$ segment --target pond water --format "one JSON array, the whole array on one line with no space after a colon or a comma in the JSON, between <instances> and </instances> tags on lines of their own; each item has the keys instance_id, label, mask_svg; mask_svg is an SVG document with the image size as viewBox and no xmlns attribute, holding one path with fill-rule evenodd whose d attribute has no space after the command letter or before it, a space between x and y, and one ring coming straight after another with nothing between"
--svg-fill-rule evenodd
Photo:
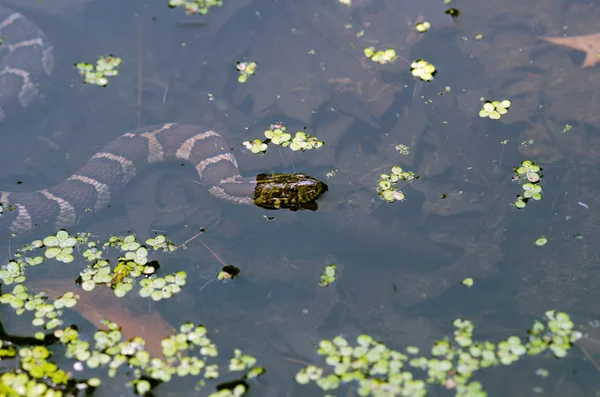
<instances>
[{"instance_id":1,"label":"pond water","mask_svg":"<svg viewBox=\"0 0 600 397\"><path fill-rule=\"evenodd\" d=\"M328 394L312 385L298 385L295 374L309 364L328 367L316 351L320 341L341 335L352 341L364 333L400 352L414 345L427 357L434 342L453 335L455 318L467 319L475 324L474 339L497 343L514 334L527 341L527 330L549 310L566 311L584 337L563 361L549 353L523 358L515 365L484 368L474 377L489 395L592 395L600 390L598 310L600 271L596 241L598 237L600 122L597 101L600 79L597 39L581 37L560 45L542 39L599 34L600 7L594 2L534 0L485 3L468 0L448 4L435 0L353 0L349 7L336 0L303 2L258 0L228 1L204 15L187 15L182 7L169 8L167 0L153 2L104 0L40 2L1 1L42 28L54 49L54 74L33 107L16 110L1 121L0 190L26 192L49 188L65 180L102 148L124 133L151 125L175 122L218 131L227 141L243 175L303 172L328 184L316 211L269 210L220 201L208 193L192 166L174 160L142 171L102 211L84 212L67 233L91 232L93 241L135 233L140 242L162 233L182 247L171 253L151 253L147 259L160 262L155 278L184 270L188 276L180 294L158 301L140 297L136 287L121 300L101 284L90 294L75 282L87 264L81 256L85 245L74 250L71 264L48 259L27 271L26 286L35 292L44 291L53 299L71 290L81 295L78 306L64 310L64 325L77 324L82 339L92 340L102 318L117 322L127 338L141 332L151 353L160 352L160 338L187 321L205 326L220 352L221 376L199 392L208 396L218 383L239 379L240 374L227 372L227 359L236 347L258 359L266 374L248 382L250 396L308 396ZM301 152L270 144L265 155L256 155L241 143L264 138L264 131L279 121L293 134L302 131L324 142L322 147ZM74 64L111 54L122 59L118 75L110 78L106 87L83 83ZM4 265L20 246L58 232L53 219L20 236L4 228L0 240ZM133 375L124 370L112 381L100 370L75 372L77 380L97 376L104 380L95 395L130 395ZM1 306L6 341L34 335L31 311L17 317L9 305ZM379 193L382 174L391 175L395 166L419 176L413 181L396 183L406 198L388 203ZM190 376L154 387L152 395L190 395L203 377ZM479 115L486 102L510 100L508 111L496 120ZM422 59L436 66L432 82L411 75L412 62ZM428 385L430 395L456 393L457 375L450 369L442 386ZM380 64L364 56L366 48L395 50L395 62ZM73 365L59 343L50 346L57 364L69 370ZM256 73L240 84L238 62L256 62ZM218 281L217 276L225 264L236 266L241 273L232 280ZM336 280L326 287L318 285L327 265L336 264ZM355 382L329 393L357 395ZM429 31L420 34L414 25L425 20L432 22ZM11 41L0 28L0 56ZM117 251L105 250L111 266L119 263ZM588 49L592 65L582 69L585 53L576 48ZM3 374L19 364L3 359ZM413 369L416 378L428 379L424 371ZM13 285L2 285L2 294L13 292ZM462 282L470 277L474 282L470 288Z\"/></svg>"}]
</instances>

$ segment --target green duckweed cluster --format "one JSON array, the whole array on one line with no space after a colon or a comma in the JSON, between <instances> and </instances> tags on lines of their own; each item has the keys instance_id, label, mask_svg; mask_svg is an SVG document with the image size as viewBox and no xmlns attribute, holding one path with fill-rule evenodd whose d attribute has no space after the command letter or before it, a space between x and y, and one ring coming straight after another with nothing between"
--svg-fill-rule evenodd
<instances>
[{"instance_id":1,"label":"green duckweed cluster","mask_svg":"<svg viewBox=\"0 0 600 397\"><path fill-rule=\"evenodd\" d=\"M112 55L107 56L100 56L95 65L82 62L75 64L75 66L83 78L83 82L86 84L91 84L98 85L103 87L108 85L108 78L118 75L118 69L122 62L122 58L115 57Z\"/></svg>"},{"instance_id":2,"label":"green duckweed cluster","mask_svg":"<svg viewBox=\"0 0 600 397\"><path fill-rule=\"evenodd\" d=\"M205 386L207 380L217 379L222 371L218 363L214 362L218 356L217 346L207 337L207 329L203 326L185 322L180 328L180 332L162 340L162 358L153 357L144 349L145 341L141 338L135 337L128 341L123 341L119 326L113 322L105 321L106 330L99 330L94 334L93 343L80 339L78 331L71 327L54 331L53 336L66 347L65 357L74 360L74 368L81 372L85 367L91 369L106 369L108 377L114 377L120 369L131 374L132 379L129 384L139 395L149 392L153 387L150 381L154 384L166 383L177 377L195 376L201 379L198 385ZM3 355L3 359L19 359L19 367L1 375L0 395L13 396L53 396L72 395L66 391L73 389L81 390L91 387L97 387L102 383L97 377L75 382L70 371L59 368L52 360L52 353L46 346L18 347L9 344L12 350L12 356ZM239 349L235 349L227 368L227 372L244 372L230 395L241 395L248 391L244 381L258 377L264 373L264 368L256 366L256 358L242 353ZM211 393L209 397L228 395L221 390ZM5 352L9 349L3 345L0 351Z\"/></svg>"},{"instance_id":3,"label":"green duckweed cluster","mask_svg":"<svg viewBox=\"0 0 600 397\"><path fill-rule=\"evenodd\" d=\"M324 143L316 138L304 132L298 132L293 136L287 131L287 127L280 122L271 124L269 128L264 133L266 139L262 141L258 139L251 141L245 141L241 144L253 153L256 154L263 154L267 151L269 143L271 143L285 147L289 147L292 151L303 151L322 147Z\"/></svg>"},{"instance_id":4,"label":"green duckweed cluster","mask_svg":"<svg viewBox=\"0 0 600 397\"><path fill-rule=\"evenodd\" d=\"M483 118L489 117L491 119L500 119L501 116L507 113L509 108L511 104L511 100L493 101L488 101L490 100L484 102L483 106L478 115Z\"/></svg>"},{"instance_id":5,"label":"green duckweed cluster","mask_svg":"<svg viewBox=\"0 0 600 397\"><path fill-rule=\"evenodd\" d=\"M81 271L77 281L84 291L91 291L98 287L110 287L116 297L123 297L133 289L137 281L140 297L149 297L155 301L167 299L180 292L182 287L186 284L186 273L181 271L159 277L155 275L158 263L148 260L149 248L154 251L163 251L170 252L176 249L175 245L163 236L159 236L146 240L145 245L138 243L133 235L122 237L113 236L103 244L89 239L90 235L85 233L74 236L69 235L65 230L61 230L55 235L47 237L43 240L36 240L17 251L12 260L0 269L0 281L5 285L16 284L11 292L0 295L0 303L9 305L15 309L18 315L28 312L34 312L33 326L43 326L47 329L54 329L62 325L60 318L63 308L73 308L77 303L79 296L71 292L66 293L52 303L48 303L46 294L42 292L31 296L22 283L26 281L25 272L28 266L37 266L47 259L53 259L66 263L73 261L73 247L84 247L82 254L87 263L85 269ZM103 258L103 253L109 248L115 248L121 253L115 265L111 266L108 260ZM45 249L44 255L32 256L33 251Z\"/></svg>"},{"instance_id":6,"label":"green duckweed cluster","mask_svg":"<svg viewBox=\"0 0 600 397\"><path fill-rule=\"evenodd\" d=\"M424 33L428 31L431 27L431 23L428 21L422 21L424 22L419 22L415 24L416 30L420 33Z\"/></svg>"},{"instance_id":7,"label":"green duckweed cluster","mask_svg":"<svg viewBox=\"0 0 600 397\"><path fill-rule=\"evenodd\" d=\"M187 15L201 14L202 15L207 14L210 8L216 6L220 7L224 4L222 0L169 0L169 7L173 8L178 7L183 7L185 10Z\"/></svg>"},{"instance_id":8,"label":"green duckweed cluster","mask_svg":"<svg viewBox=\"0 0 600 397\"><path fill-rule=\"evenodd\" d=\"M239 73L238 80L238 82L243 83L247 81L249 77L255 74L255 69L257 65L256 62L238 62L236 67Z\"/></svg>"},{"instance_id":9,"label":"green duckweed cluster","mask_svg":"<svg viewBox=\"0 0 600 397\"><path fill-rule=\"evenodd\" d=\"M397 55L395 50L391 48L384 50L377 50L373 47L369 47L364 49L365 56L374 62L381 64L385 64L392 63L397 59Z\"/></svg>"},{"instance_id":10,"label":"green duckweed cluster","mask_svg":"<svg viewBox=\"0 0 600 397\"><path fill-rule=\"evenodd\" d=\"M402 144L399 144L395 146L395 148L400 154L404 155L408 155L410 152L410 147L406 145Z\"/></svg>"},{"instance_id":11,"label":"green duckweed cluster","mask_svg":"<svg viewBox=\"0 0 600 397\"><path fill-rule=\"evenodd\" d=\"M542 187L540 183L543 175L541 174L542 168L535 163L529 160L524 160L519 167L514 168L512 180L521 184L523 192L518 195L516 201L512 205L520 209L524 208L530 199L537 201L542 199Z\"/></svg>"},{"instance_id":12,"label":"green duckweed cluster","mask_svg":"<svg viewBox=\"0 0 600 397\"><path fill-rule=\"evenodd\" d=\"M153 357L145 348L146 341L138 336L123 342L120 326L106 319L105 328L96 332L92 341L80 340L78 331L72 327L60 328L65 324L62 319L63 311L77 306L80 296L73 292L66 292L52 302L44 292L30 294L24 284L26 267L38 265L48 258L70 263L74 247L84 248L82 255L89 264L77 280L84 290L109 286L119 298L132 291L135 278L142 278L138 284L140 296L156 300L166 299L179 292L186 281L186 274L182 271L157 277L155 273L157 269L156 262L148 259L149 250L170 252L178 248L162 235L146 240L145 244L138 242L133 235L122 237L113 236L103 244L89 240L90 235L85 233L73 236L62 230L55 235L35 241L18 250L11 261L0 269L0 281L5 285L14 285L11 292L0 295L0 304L9 305L17 314L32 313L34 327L53 331L50 335L41 331L35 332L34 339L47 344L57 341L66 346L66 357L75 360L76 370L105 368L109 377L114 377L120 368L132 374L131 386L141 395L158 384L170 381L174 377L192 376L201 377L201 386L206 380L219 378L220 371L218 363L208 363L218 356L218 350L208 337L205 326L186 323L181 326L178 334L166 338L161 341L162 357ZM75 382L68 371L58 368L51 360L51 352L45 346L19 347L8 341L0 341L0 355L1 359L19 358L19 367L3 374L0 395L37 396L61 396L73 387L80 389L99 386L100 382L96 377L83 382ZM244 381L261 375L265 370L255 366L257 360L236 350L229 364L229 371L245 371L243 378L232 390L221 388L210 396L243 395L248 388ZM121 254L115 266L111 267L108 261L102 258L104 251L115 247ZM36 250L45 250L44 255L32 256Z\"/></svg>"},{"instance_id":13,"label":"green duckweed cluster","mask_svg":"<svg viewBox=\"0 0 600 397\"><path fill-rule=\"evenodd\" d=\"M561 312L549 311L545 313L546 323L536 321L524 340L516 336L512 336L496 344L488 341L477 341L473 339L474 326L470 321L463 319L456 319L453 324L455 328L453 340L447 338L436 341L428 355L419 355L419 350L414 347L407 348L405 352L396 351L366 335L359 335L354 346L341 336L319 342L317 353L325 358L326 367L310 365L303 368L296 374L296 381L301 384L314 383L328 393L345 384L355 382L357 386L357 394L361 396L426 396L431 385L437 385L455 391L455 396L483 397L487 395L481 383L472 379L477 372L483 369L500 365L510 365L527 355L532 356L538 355L549 349L558 358L564 357L574 342L582 337L581 333L573 329L573 324L568 315Z\"/></svg>"},{"instance_id":14,"label":"green duckweed cluster","mask_svg":"<svg viewBox=\"0 0 600 397\"><path fill-rule=\"evenodd\" d=\"M380 197L388 202L402 201L406 198L403 192L397 189L397 183L400 181L405 181L410 182L419 177L412 172L403 170L400 166L393 166L390 174L381 174L378 183L377 191L378 191Z\"/></svg>"},{"instance_id":15,"label":"green duckweed cluster","mask_svg":"<svg viewBox=\"0 0 600 397\"><path fill-rule=\"evenodd\" d=\"M63 327L62 315L64 310L75 307L80 299L76 293L68 292L50 302L45 293L30 295L23 284L27 267L36 266L47 258L57 259L57 254L32 256L36 250L55 253L57 249L85 247L82 255L91 265L82 274L80 282L93 280L94 287L107 284L117 293L119 284L127 285L126 280L138 275L145 276L139 284L141 295L157 300L165 298L185 284L185 272L156 277L157 268L148 257L149 250L171 252L177 248L162 235L139 243L132 236L112 237L103 244L89 240L90 234L71 235L60 230L56 235L32 242L19 250L12 261L0 270L3 284L14 284L13 290L0 296L0 303L11 306L17 314L33 313L33 326L52 332L36 331L33 339L45 344L60 343L66 347L65 357L74 361L73 368L81 375L86 368L94 370L103 369L110 378L119 373L127 373L130 378L129 384L139 395L149 392L158 385L183 376L199 377L200 388L219 377L222 371L217 361L218 349L208 336L206 327L188 322L180 326L179 332L161 340L162 357L154 357L145 349L146 341L138 336L124 341L119 325L107 320L103 321L104 328L94 333L93 340L81 339L78 330L72 326ZM341 336L319 342L318 354L325 357L326 367L310 365L297 372L296 381L302 384L313 382L327 393L353 381L360 396L425 396L432 384L453 390L457 396L480 397L487 396L482 385L472 379L473 375L484 368L512 364L525 355L533 356L549 350L558 358L564 357L572 346L582 335L574 327L568 315L561 312L547 311L545 324L537 320L525 340L513 335L497 344L473 340L474 326L469 320L461 319L454 320L455 336L436 341L428 355L419 355L418 348L408 347L405 352L395 351L367 335L360 335L354 346ZM51 353L46 346L16 345L11 340L0 340L0 359L17 361L15 366L0 376L0 395L57 397L100 386L101 380L95 377L82 380L74 379L71 371L60 368L53 362ZM265 369L256 366L257 360L235 349L227 367L228 372L242 372L238 380L219 385L209 397L241 396L249 389L248 381L263 374ZM121 255L116 266L111 268L101 254L108 248L119 249ZM326 286L335 281L337 265L326 266L320 285ZM402 171L398 168L392 173L401 179ZM96 265L97 272L85 273ZM408 180L412 173L403 176ZM235 269L226 271L233 275Z\"/></svg>"},{"instance_id":16,"label":"green duckweed cluster","mask_svg":"<svg viewBox=\"0 0 600 397\"><path fill-rule=\"evenodd\" d=\"M335 264L330 264L325 267L324 273L321 274L320 279L319 286L324 287L326 287L336 280L336 275L337 265Z\"/></svg>"},{"instance_id":17,"label":"green duckweed cluster","mask_svg":"<svg viewBox=\"0 0 600 397\"><path fill-rule=\"evenodd\" d=\"M411 62L411 71L412 75L419 78L424 81L429 81L433 80L434 76L436 75L437 71L434 65L422 59Z\"/></svg>"},{"instance_id":18,"label":"green duckweed cluster","mask_svg":"<svg viewBox=\"0 0 600 397\"><path fill-rule=\"evenodd\" d=\"M58 368L56 364L50 361L51 353L45 346L22 347L18 349L7 342L0 341L0 352L4 353L9 350L14 354L10 358L18 358L20 363L19 368L5 372L0 375L0 395L8 397L60 397L64 395L72 395L78 390L84 390L94 388L100 385L100 380L94 377L82 382L72 379L70 373ZM2 359L8 359L5 355Z\"/></svg>"}]
</instances>

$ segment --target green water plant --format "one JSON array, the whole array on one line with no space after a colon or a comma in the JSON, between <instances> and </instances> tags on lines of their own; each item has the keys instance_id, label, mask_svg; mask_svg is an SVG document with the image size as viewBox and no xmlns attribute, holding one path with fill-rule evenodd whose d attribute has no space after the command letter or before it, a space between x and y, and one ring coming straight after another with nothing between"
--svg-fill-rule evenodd
<instances>
[{"instance_id":1,"label":"green water plant","mask_svg":"<svg viewBox=\"0 0 600 397\"><path fill-rule=\"evenodd\" d=\"M183 7L187 15L201 14L202 15L207 14L211 8L216 6L220 7L224 4L222 0L169 0L169 8Z\"/></svg>"},{"instance_id":2,"label":"green water plant","mask_svg":"<svg viewBox=\"0 0 600 397\"><path fill-rule=\"evenodd\" d=\"M483 104L482 108L479 113L479 116L483 118L487 117L494 120L499 119L503 115L507 113L511 104L511 100L493 101L486 100Z\"/></svg>"},{"instance_id":3,"label":"green water plant","mask_svg":"<svg viewBox=\"0 0 600 397\"><path fill-rule=\"evenodd\" d=\"M410 171L405 171L399 166L394 166L391 170L391 174L381 174L378 183L377 190L381 198L388 202L402 201L406 198L403 192L397 189L398 182L403 181L410 182L418 178L418 175Z\"/></svg>"},{"instance_id":4,"label":"green water plant","mask_svg":"<svg viewBox=\"0 0 600 397\"><path fill-rule=\"evenodd\" d=\"M376 50L375 47L369 47L364 49L364 53L367 58L374 62L381 64L386 64L393 63L397 58L396 52L393 48L389 48L385 50Z\"/></svg>"},{"instance_id":5,"label":"green water plant","mask_svg":"<svg viewBox=\"0 0 600 397\"><path fill-rule=\"evenodd\" d=\"M267 150L270 143L284 147L288 147L293 151L305 151L322 147L324 143L317 138L303 131L296 132L294 136L288 132L287 128L282 122L278 122L270 125L270 126L264 133L265 139L263 140L256 139L251 141L245 141L241 144L253 153L256 154L264 154Z\"/></svg>"},{"instance_id":6,"label":"green water plant","mask_svg":"<svg viewBox=\"0 0 600 397\"><path fill-rule=\"evenodd\" d=\"M522 193L517 196L516 201L512 205L517 208L521 209L525 207L529 200L538 201L542 199L542 194L543 192L541 184L542 174L542 168L537 164L529 160L524 160L520 166L513 169L513 175L512 179L513 181L521 184L522 188Z\"/></svg>"},{"instance_id":7,"label":"green water plant","mask_svg":"<svg viewBox=\"0 0 600 397\"><path fill-rule=\"evenodd\" d=\"M358 396L426 396L432 386L438 386L455 391L455 396L468 397L483 397L487 395L481 383L473 379L474 375L487 368L503 365L507 366L526 356L535 356L549 350L558 358L564 357L575 342L582 337L581 332L574 330L574 325L566 313L551 310L545 313L545 323L536 321L524 339L514 335L498 343L487 341L478 341L473 338L475 327L471 321L464 319L457 319L452 323L455 329L453 338L446 338L435 341L429 353L420 355L418 348L410 347L403 352L392 349L368 335L359 335L354 344L342 336L320 341L317 353L324 358L324 365L309 365L301 369L296 375L296 381L301 384L313 383L327 393L346 385L355 385Z\"/></svg>"},{"instance_id":8,"label":"green water plant","mask_svg":"<svg viewBox=\"0 0 600 397\"><path fill-rule=\"evenodd\" d=\"M63 312L76 307L81 297L71 290L51 300L44 291L32 294L24 284L26 271L29 266L36 266L46 260L61 260L56 250L72 249L82 246L82 256L88 264L78 279L84 290L110 286L117 297L123 297L134 285L133 280L139 278L140 295L155 300L167 299L180 292L188 276L182 271L164 275L155 274L158 267L149 257L151 252L162 251L170 252L177 248L169 240L160 235L141 243L132 235L111 237L105 242L90 241L90 233L71 235L62 229L57 234L28 244L17 251L10 263L2 267L0 274L4 285L13 284L12 290L0 295L0 303L13 309L17 315L29 314L33 317L32 326L52 332L35 331L35 339L44 344L60 343L66 347L66 357L76 360L77 371L105 369L109 378L121 371L131 377L130 385L140 394L146 393L159 384L170 381L173 377L194 376L200 378L199 385L205 385L207 381L220 377L219 363L208 362L219 355L216 345L209 340L205 326L186 323L181 326L179 331L161 341L162 357L154 357L145 349L146 341L138 336L125 341L119 325L107 320L103 320L104 328L97 331L91 341L81 339L77 330L70 326L64 327ZM19 358L18 365L1 376L0 395L10 395L14 391L21 396L53 396L70 395L69 390L74 387L80 390L100 386L99 378L91 378L85 381L74 381L70 372L59 368L51 359L51 355L45 347L16 346L9 341L0 340L0 358ZM265 369L255 366L257 360L236 349L227 371L244 371L244 375L232 387L221 386L209 396L243 395L249 387L246 381L261 375ZM108 248L117 249L121 255L113 268L103 256ZM45 250L45 256L31 256L38 250Z\"/></svg>"},{"instance_id":9,"label":"green water plant","mask_svg":"<svg viewBox=\"0 0 600 397\"><path fill-rule=\"evenodd\" d=\"M118 69L122 62L121 58L111 55L107 56L100 56L95 65L90 63L80 62L74 65L82 77L85 84L92 84L102 86L107 86L109 81L108 78L116 76L119 72Z\"/></svg>"},{"instance_id":10,"label":"green water plant","mask_svg":"<svg viewBox=\"0 0 600 397\"><path fill-rule=\"evenodd\" d=\"M403 155L406 155L410 154L410 147L404 144L399 144L395 146L395 148L399 153Z\"/></svg>"},{"instance_id":11,"label":"green water plant","mask_svg":"<svg viewBox=\"0 0 600 397\"><path fill-rule=\"evenodd\" d=\"M255 74L255 70L257 65L256 62L250 62L244 61L246 62L238 62L236 68L238 70L239 74L238 78L238 82L243 83L247 81L249 77L254 75Z\"/></svg>"},{"instance_id":12,"label":"green water plant","mask_svg":"<svg viewBox=\"0 0 600 397\"><path fill-rule=\"evenodd\" d=\"M324 271L321 275L320 278L319 286L324 287L326 287L336 280L336 273L337 265L335 264L331 264L326 266Z\"/></svg>"},{"instance_id":13,"label":"green water plant","mask_svg":"<svg viewBox=\"0 0 600 397\"><path fill-rule=\"evenodd\" d=\"M77 244L77 240L71 236L64 230L60 230L55 236L49 236L44 239L43 243L47 248L44 254L46 258L54 258L61 262L67 263L72 262L74 258L71 254L73 253L73 247Z\"/></svg>"},{"instance_id":14,"label":"green water plant","mask_svg":"<svg viewBox=\"0 0 600 397\"><path fill-rule=\"evenodd\" d=\"M417 60L412 62L410 66L412 75L419 78L424 81L429 81L433 80L434 76L436 75L437 71L434 65L422 59Z\"/></svg>"},{"instance_id":15,"label":"green water plant","mask_svg":"<svg viewBox=\"0 0 600 397\"><path fill-rule=\"evenodd\" d=\"M428 31L431 27L431 23L428 21L422 21L424 22L420 22L416 23L416 30L420 33L424 33Z\"/></svg>"}]
</instances>

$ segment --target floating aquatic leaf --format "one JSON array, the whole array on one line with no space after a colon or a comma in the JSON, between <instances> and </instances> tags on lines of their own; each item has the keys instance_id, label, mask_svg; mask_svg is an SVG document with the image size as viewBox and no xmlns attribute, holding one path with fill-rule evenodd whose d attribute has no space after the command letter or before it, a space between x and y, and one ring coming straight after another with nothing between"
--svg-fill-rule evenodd
<instances>
[{"instance_id":1,"label":"floating aquatic leaf","mask_svg":"<svg viewBox=\"0 0 600 397\"><path fill-rule=\"evenodd\" d=\"M435 66L426 61L422 59L411 62L411 71L412 75L419 78L424 81L431 81L434 77L437 72Z\"/></svg>"}]
</instances>

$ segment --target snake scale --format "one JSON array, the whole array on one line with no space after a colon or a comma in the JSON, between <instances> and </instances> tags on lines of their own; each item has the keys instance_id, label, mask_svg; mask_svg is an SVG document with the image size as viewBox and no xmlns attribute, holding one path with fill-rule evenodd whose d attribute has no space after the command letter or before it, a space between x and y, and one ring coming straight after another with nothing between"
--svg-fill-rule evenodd
<instances>
[{"instance_id":1,"label":"snake scale","mask_svg":"<svg viewBox=\"0 0 600 397\"><path fill-rule=\"evenodd\" d=\"M125 133L107 145L87 161L76 173L57 185L34 192L0 192L0 203L3 207L0 228L8 227L11 232L23 234L42 224L65 228L76 224L81 215L89 210L100 211L142 170L154 164L171 160L186 161L194 166L201 181L213 196L231 203L255 205L269 209L288 208L292 210L301 209L316 209L315 200L328 189L325 184L302 173L290 174L260 174L254 177L241 177L236 159L224 138L218 132L198 126L173 123L166 124L149 126ZM35 25L21 14L0 6L0 36L3 40L0 50L0 121L19 108L26 108L40 96L40 89L46 78L52 74L53 64L52 48L43 32Z\"/></svg>"}]
</instances>

